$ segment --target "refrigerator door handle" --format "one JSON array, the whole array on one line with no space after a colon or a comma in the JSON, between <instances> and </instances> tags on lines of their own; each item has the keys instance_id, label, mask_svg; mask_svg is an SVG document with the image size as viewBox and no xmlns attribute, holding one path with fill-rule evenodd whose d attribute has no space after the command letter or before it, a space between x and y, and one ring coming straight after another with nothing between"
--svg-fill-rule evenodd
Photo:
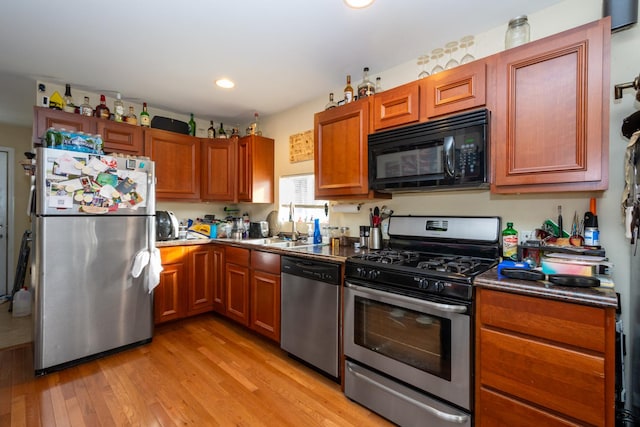
<instances>
[{"instance_id":1,"label":"refrigerator door handle","mask_svg":"<svg viewBox=\"0 0 640 427\"><path fill-rule=\"evenodd\" d=\"M30 189L28 201L26 211L27 216L31 216L31 215L35 214L35 208L33 205L35 194L36 189L34 184L30 185Z\"/></svg>"}]
</instances>

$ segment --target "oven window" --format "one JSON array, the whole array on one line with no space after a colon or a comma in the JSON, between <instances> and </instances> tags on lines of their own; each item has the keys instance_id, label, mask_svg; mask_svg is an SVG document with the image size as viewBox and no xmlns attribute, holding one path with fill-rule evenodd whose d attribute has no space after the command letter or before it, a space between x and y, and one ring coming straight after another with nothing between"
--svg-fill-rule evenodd
<instances>
[{"instance_id":1,"label":"oven window","mask_svg":"<svg viewBox=\"0 0 640 427\"><path fill-rule=\"evenodd\" d=\"M449 381L451 380L451 320L356 296L355 301L355 319L354 342L358 345Z\"/></svg>"},{"instance_id":2,"label":"oven window","mask_svg":"<svg viewBox=\"0 0 640 427\"><path fill-rule=\"evenodd\" d=\"M441 144L418 149L409 149L405 151L395 151L387 153L380 153L376 155L376 164L377 178L382 179L386 178L411 177L422 175L441 174L444 172L442 158L443 148Z\"/></svg>"}]
</instances>

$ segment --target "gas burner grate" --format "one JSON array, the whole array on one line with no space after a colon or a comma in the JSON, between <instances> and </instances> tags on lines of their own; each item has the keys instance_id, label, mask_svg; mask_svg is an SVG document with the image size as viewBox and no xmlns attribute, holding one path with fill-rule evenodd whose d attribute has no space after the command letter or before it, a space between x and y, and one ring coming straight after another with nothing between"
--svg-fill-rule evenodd
<instances>
[{"instance_id":1,"label":"gas burner grate","mask_svg":"<svg viewBox=\"0 0 640 427\"><path fill-rule=\"evenodd\" d=\"M417 261L419 257L419 252L407 251L382 250L380 251L374 252L358 256L359 259L386 264L400 265Z\"/></svg>"},{"instance_id":2,"label":"gas burner grate","mask_svg":"<svg viewBox=\"0 0 640 427\"><path fill-rule=\"evenodd\" d=\"M416 267L416 268L424 270L464 274L475 269L482 263L473 257L442 256L444 257L437 257L424 261L419 262Z\"/></svg>"}]
</instances>

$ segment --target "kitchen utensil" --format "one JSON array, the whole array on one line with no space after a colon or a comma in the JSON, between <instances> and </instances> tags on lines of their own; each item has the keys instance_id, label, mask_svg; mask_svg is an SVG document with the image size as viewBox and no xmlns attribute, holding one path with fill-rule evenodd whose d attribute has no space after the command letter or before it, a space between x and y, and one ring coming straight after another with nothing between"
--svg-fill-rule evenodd
<instances>
[{"instance_id":1,"label":"kitchen utensil","mask_svg":"<svg viewBox=\"0 0 640 427\"><path fill-rule=\"evenodd\" d=\"M572 287L600 287L600 281L597 277L566 274L555 274L547 275L537 270L529 270L513 268L503 268L500 275L510 278L523 280L538 281L538 280L551 282L551 284Z\"/></svg>"},{"instance_id":2,"label":"kitchen utensil","mask_svg":"<svg viewBox=\"0 0 640 427\"><path fill-rule=\"evenodd\" d=\"M558 226L559 232L558 237L562 238L563 236L563 225L562 210L562 206L560 205L559 204L557 208L558 210Z\"/></svg>"}]
</instances>

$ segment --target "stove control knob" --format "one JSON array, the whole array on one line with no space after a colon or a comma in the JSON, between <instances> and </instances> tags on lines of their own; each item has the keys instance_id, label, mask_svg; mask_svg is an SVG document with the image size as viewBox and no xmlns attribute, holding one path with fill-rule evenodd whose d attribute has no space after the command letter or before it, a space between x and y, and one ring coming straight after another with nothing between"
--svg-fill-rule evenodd
<instances>
[{"instance_id":1,"label":"stove control knob","mask_svg":"<svg viewBox=\"0 0 640 427\"><path fill-rule=\"evenodd\" d=\"M379 276L380 272L377 270L370 270L368 276L369 279L375 279Z\"/></svg>"},{"instance_id":2,"label":"stove control knob","mask_svg":"<svg viewBox=\"0 0 640 427\"><path fill-rule=\"evenodd\" d=\"M366 269L365 269L361 267L357 267L356 270L356 274L361 277L366 277L367 274Z\"/></svg>"},{"instance_id":3,"label":"stove control knob","mask_svg":"<svg viewBox=\"0 0 640 427\"><path fill-rule=\"evenodd\" d=\"M429 285L429 280L426 278L420 278L418 281L418 285L419 289L428 289Z\"/></svg>"},{"instance_id":4,"label":"stove control knob","mask_svg":"<svg viewBox=\"0 0 640 427\"><path fill-rule=\"evenodd\" d=\"M444 290L445 286L445 284L444 283L440 281L436 281L434 284L434 290L437 292L441 292Z\"/></svg>"}]
</instances>

